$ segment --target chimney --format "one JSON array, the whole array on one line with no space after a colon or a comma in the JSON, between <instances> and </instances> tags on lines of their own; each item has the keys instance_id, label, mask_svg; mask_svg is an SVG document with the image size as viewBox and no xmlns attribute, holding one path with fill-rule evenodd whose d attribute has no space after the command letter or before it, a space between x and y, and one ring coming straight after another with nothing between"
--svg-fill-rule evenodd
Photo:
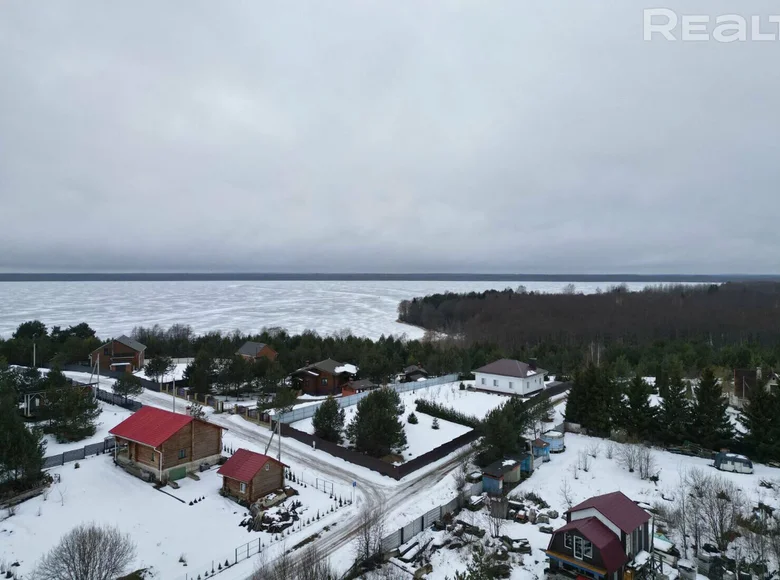
<instances>
[{"instance_id":1,"label":"chimney","mask_svg":"<svg viewBox=\"0 0 780 580\"><path fill-rule=\"evenodd\" d=\"M537 368L537 363L536 358L530 358L529 361L528 365L530 370L534 370L534 372Z\"/></svg>"}]
</instances>

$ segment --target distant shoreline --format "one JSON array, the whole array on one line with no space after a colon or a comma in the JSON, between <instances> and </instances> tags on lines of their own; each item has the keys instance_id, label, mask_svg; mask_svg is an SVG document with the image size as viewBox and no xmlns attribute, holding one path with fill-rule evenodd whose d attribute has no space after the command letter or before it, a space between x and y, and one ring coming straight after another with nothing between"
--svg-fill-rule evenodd
<instances>
[{"instance_id":1,"label":"distant shoreline","mask_svg":"<svg viewBox=\"0 0 780 580\"><path fill-rule=\"evenodd\" d=\"M80 282L143 281L445 281L567 282L603 282L607 283L632 282L663 283L719 283L731 281L780 281L780 275L712 274L657 274L653 275L631 274L535 274L419 273L0 273L0 282Z\"/></svg>"}]
</instances>

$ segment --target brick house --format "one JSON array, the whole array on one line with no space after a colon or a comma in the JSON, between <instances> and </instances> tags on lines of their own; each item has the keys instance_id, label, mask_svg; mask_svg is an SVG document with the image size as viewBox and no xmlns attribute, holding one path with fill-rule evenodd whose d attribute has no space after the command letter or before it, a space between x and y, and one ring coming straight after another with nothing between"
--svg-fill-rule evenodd
<instances>
[{"instance_id":1,"label":"brick house","mask_svg":"<svg viewBox=\"0 0 780 580\"><path fill-rule=\"evenodd\" d=\"M222 490L224 494L234 498L240 502L252 503L284 487L284 471L287 466L279 461L269 456L244 449L238 449L218 471L223 477L223 483Z\"/></svg>"},{"instance_id":2,"label":"brick house","mask_svg":"<svg viewBox=\"0 0 780 580\"><path fill-rule=\"evenodd\" d=\"M99 369L115 371L134 372L143 368L145 364L144 354L146 346L129 337L123 335L102 345L89 354L91 367L99 363Z\"/></svg>"},{"instance_id":3,"label":"brick house","mask_svg":"<svg viewBox=\"0 0 780 580\"><path fill-rule=\"evenodd\" d=\"M563 576L580 575L590 578L609 580L622 580L626 577L636 577L636 572L647 565L652 548L651 544L650 515L620 491L590 498L566 511L567 524L554 532L546 552L549 557L551 577L559 574Z\"/></svg>"},{"instance_id":4,"label":"brick house","mask_svg":"<svg viewBox=\"0 0 780 580\"><path fill-rule=\"evenodd\" d=\"M116 438L115 461L141 477L158 481L176 480L185 477L188 472L196 471L201 464L213 465L220 459L222 448L222 428L207 421L148 406L144 406L108 432Z\"/></svg>"},{"instance_id":5,"label":"brick house","mask_svg":"<svg viewBox=\"0 0 780 580\"><path fill-rule=\"evenodd\" d=\"M261 358L265 358L271 361L277 360L278 352L265 343L250 341L246 341L241 347L236 354L253 361Z\"/></svg>"},{"instance_id":6,"label":"brick house","mask_svg":"<svg viewBox=\"0 0 780 580\"><path fill-rule=\"evenodd\" d=\"M313 364L308 364L292 373L291 377L299 383L300 387L306 394L322 396L340 394L343 386L352 380L357 373L357 367L351 364L344 364L331 359L327 359Z\"/></svg>"}]
</instances>

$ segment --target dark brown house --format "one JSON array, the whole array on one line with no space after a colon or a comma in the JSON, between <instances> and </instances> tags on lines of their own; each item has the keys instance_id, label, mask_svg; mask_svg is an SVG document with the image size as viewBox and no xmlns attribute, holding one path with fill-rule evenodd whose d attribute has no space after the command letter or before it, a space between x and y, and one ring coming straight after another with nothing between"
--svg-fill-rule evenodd
<instances>
[{"instance_id":1,"label":"dark brown house","mask_svg":"<svg viewBox=\"0 0 780 580\"><path fill-rule=\"evenodd\" d=\"M201 464L215 465L221 456L222 446L222 428L206 421L148 406L144 406L108 432L116 438L115 461L121 465L134 468L139 474L158 481L176 480L185 477L188 472L196 471Z\"/></svg>"},{"instance_id":2,"label":"dark brown house","mask_svg":"<svg viewBox=\"0 0 780 580\"><path fill-rule=\"evenodd\" d=\"M237 354L249 360L256 360L261 358L265 358L271 361L276 360L278 353L267 344L259 342L246 341L236 353Z\"/></svg>"},{"instance_id":3,"label":"dark brown house","mask_svg":"<svg viewBox=\"0 0 780 580\"><path fill-rule=\"evenodd\" d=\"M625 577L632 577L636 571L647 565L651 551L650 515L620 491L591 498L575 506L566 512L567 524L554 532L546 552L550 559L550 570L552 575L560 571L562 576L580 575L591 578L610 580L623 580L625 572L632 571Z\"/></svg>"},{"instance_id":4,"label":"dark brown house","mask_svg":"<svg viewBox=\"0 0 780 580\"><path fill-rule=\"evenodd\" d=\"M427 371L421 366L419 364L406 367L403 372L403 377L402 382L414 382L423 379L427 379L429 375Z\"/></svg>"},{"instance_id":5,"label":"dark brown house","mask_svg":"<svg viewBox=\"0 0 780 580\"><path fill-rule=\"evenodd\" d=\"M223 477L223 493L236 499L241 502L252 503L284 487L284 471L287 466L279 461L269 456L244 449L238 449L218 471Z\"/></svg>"},{"instance_id":6,"label":"dark brown house","mask_svg":"<svg viewBox=\"0 0 780 580\"><path fill-rule=\"evenodd\" d=\"M348 396L379 388L379 385L368 379L362 379L360 380L352 380L342 386L341 396Z\"/></svg>"},{"instance_id":7,"label":"dark brown house","mask_svg":"<svg viewBox=\"0 0 780 580\"><path fill-rule=\"evenodd\" d=\"M299 382L300 387L306 394L323 396L340 394L343 386L353 379L357 373L357 369L354 365L341 363L330 358L316 363L307 365L291 374L292 378Z\"/></svg>"},{"instance_id":8,"label":"dark brown house","mask_svg":"<svg viewBox=\"0 0 780 580\"><path fill-rule=\"evenodd\" d=\"M144 353L147 347L142 344L129 337L123 335L102 345L93 351L90 355L90 363L92 367L99 363L100 369L105 370L130 372L134 372L143 368L145 364Z\"/></svg>"}]
</instances>

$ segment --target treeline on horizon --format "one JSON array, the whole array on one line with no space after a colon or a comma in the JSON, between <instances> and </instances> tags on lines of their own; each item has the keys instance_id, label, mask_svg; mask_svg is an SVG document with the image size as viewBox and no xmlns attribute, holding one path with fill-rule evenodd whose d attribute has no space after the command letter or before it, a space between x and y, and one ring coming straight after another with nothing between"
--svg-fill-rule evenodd
<instances>
[{"instance_id":1,"label":"treeline on horizon","mask_svg":"<svg viewBox=\"0 0 780 580\"><path fill-rule=\"evenodd\" d=\"M775 366L780 362L780 282L752 282L699 285L655 285L640 291L629 291L625 285L612 286L593 294L580 294L573 284L556 294L525 291L524 287L460 294L452 293L436 294L402 302L398 309L400 321L453 337L464 346L489 342L503 352L534 353L545 368L571 373L590 360L602 363L619 363L649 375L669 356L677 357L684 372L693 374L708 366L751 368L764 365Z\"/></svg>"}]
</instances>

